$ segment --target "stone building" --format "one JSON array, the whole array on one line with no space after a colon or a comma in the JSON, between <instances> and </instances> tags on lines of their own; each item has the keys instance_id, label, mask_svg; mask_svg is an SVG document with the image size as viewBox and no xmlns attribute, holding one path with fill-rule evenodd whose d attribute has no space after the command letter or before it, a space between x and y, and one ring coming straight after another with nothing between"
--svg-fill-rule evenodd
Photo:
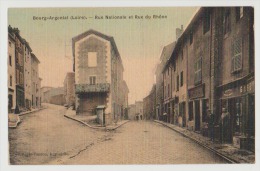
<instances>
[{"instance_id":1,"label":"stone building","mask_svg":"<svg viewBox=\"0 0 260 171\"><path fill-rule=\"evenodd\" d=\"M73 67L75 74L75 81L76 103L76 110L77 114L83 114L92 115L96 113L96 107L101 105L105 107L105 124L109 124L115 122L121 118L123 111L123 103L121 99L125 92L122 92L123 76L124 66L123 68L122 60L116 45L113 37L103 34L94 30L88 30L72 39L73 45L73 54L74 62Z\"/></svg>"},{"instance_id":2,"label":"stone building","mask_svg":"<svg viewBox=\"0 0 260 171\"><path fill-rule=\"evenodd\" d=\"M64 94L64 87L55 87L57 88L52 88L44 92L43 91L43 96L44 102L58 105L62 105L66 104L66 100Z\"/></svg>"},{"instance_id":3,"label":"stone building","mask_svg":"<svg viewBox=\"0 0 260 171\"><path fill-rule=\"evenodd\" d=\"M68 72L66 75L65 79L63 85L64 83L64 95L66 100L66 104L70 107L70 106L74 106L75 104L75 73L73 72Z\"/></svg>"},{"instance_id":4,"label":"stone building","mask_svg":"<svg viewBox=\"0 0 260 171\"><path fill-rule=\"evenodd\" d=\"M164 66L171 56L173 50L176 42L174 42L164 47L161 54L160 59L160 63L157 65L155 74L156 76L156 119L157 119L161 120L164 112L164 104L163 87L164 89L163 82L163 78L162 71Z\"/></svg>"},{"instance_id":5,"label":"stone building","mask_svg":"<svg viewBox=\"0 0 260 171\"><path fill-rule=\"evenodd\" d=\"M48 86L45 86L41 87L41 99L42 103L46 103L48 99L47 98L45 95L45 91L46 92L51 89L53 89L53 87Z\"/></svg>"},{"instance_id":6,"label":"stone building","mask_svg":"<svg viewBox=\"0 0 260 171\"><path fill-rule=\"evenodd\" d=\"M8 27L8 31L15 39L15 74L16 94L16 109L19 109L15 112L19 112L22 110L24 110L25 104L24 82L24 44L23 39L20 35L20 30L17 28L13 28L10 26Z\"/></svg>"},{"instance_id":7,"label":"stone building","mask_svg":"<svg viewBox=\"0 0 260 171\"><path fill-rule=\"evenodd\" d=\"M165 79L164 96L168 97L168 85L172 80L172 96L179 104L179 109L173 115L183 113L181 120L178 118L178 125L181 121L181 126L185 126L189 129L200 132L207 131L207 117L208 111L214 114L214 132L215 140L220 140L223 142L239 144L240 148L253 147L255 130L254 127L255 116L254 109L255 105L254 92L254 9L250 7L223 7L215 8L204 7L200 8L177 41L169 61L166 65L163 73ZM228 128L220 129L222 111L226 111L230 116ZM168 71L170 75L171 68L175 71L168 77ZM183 90L180 89L183 83Z\"/></svg>"},{"instance_id":8,"label":"stone building","mask_svg":"<svg viewBox=\"0 0 260 171\"><path fill-rule=\"evenodd\" d=\"M8 113L13 113L16 106L16 90L15 73L16 73L15 66L15 40L14 36L10 33L8 33L8 68Z\"/></svg>"},{"instance_id":9,"label":"stone building","mask_svg":"<svg viewBox=\"0 0 260 171\"><path fill-rule=\"evenodd\" d=\"M41 88L40 86L39 69L39 65L40 61L38 59L35 55L36 54L31 53L31 88L32 100L31 104L32 108L36 108L40 107L40 101L41 97L40 88Z\"/></svg>"},{"instance_id":10,"label":"stone building","mask_svg":"<svg viewBox=\"0 0 260 171\"><path fill-rule=\"evenodd\" d=\"M23 38L24 46L24 84L25 100L25 105L26 109L30 109L31 107L32 96L31 89L32 82L31 81L31 55L32 49L30 47L28 42L24 39Z\"/></svg>"},{"instance_id":11,"label":"stone building","mask_svg":"<svg viewBox=\"0 0 260 171\"><path fill-rule=\"evenodd\" d=\"M219 78L216 83L216 94L218 100L216 107L219 114L225 108L230 115L231 120L228 129L230 129L230 134L226 132L226 136L222 135L227 138L222 138L222 142L232 142L237 146L241 148L247 148L254 151L255 123L255 100L254 61L254 9L251 7L236 7L230 8L226 7L212 12L212 15L218 16L217 20L213 26L213 31L215 28L215 38L217 36L219 41L215 42L215 47L221 47L212 55L219 55L215 57L221 58L220 59L218 74ZM223 23L223 27L221 29L217 27L217 23ZM220 115L217 117L220 118Z\"/></svg>"}]
</instances>

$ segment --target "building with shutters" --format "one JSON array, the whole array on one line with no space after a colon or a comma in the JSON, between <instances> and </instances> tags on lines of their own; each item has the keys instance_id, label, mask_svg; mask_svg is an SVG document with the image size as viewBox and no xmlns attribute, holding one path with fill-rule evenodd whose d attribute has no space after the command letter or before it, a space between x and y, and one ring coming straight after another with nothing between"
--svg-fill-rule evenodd
<instances>
[{"instance_id":1,"label":"building with shutters","mask_svg":"<svg viewBox=\"0 0 260 171\"><path fill-rule=\"evenodd\" d=\"M73 54L74 62L73 67L75 74L75 84L76 102L75 100L76 108L76 113L79 114L93 115L96 114L96 107L101 105L105 107L105 124L109 124L113 122L116 122L121 119L124 112L123 108L124 104L124 98L127 91L122 91L126 88L122 88L124 79L123 78L124 67L123 66L122 60L113 37L104 34L93 30L88 30L72 39L73 45Z\"/></svg>"},{"instance_id":2,"label":"building with shutters","mask_svg":"<svg viewBox=\"0 0 260 171\"><path fill-rule=\"evenodd\" d=\"M176 122L175 118L173 123L178 123L179 125L206 135L208 122L207 117L209 111L214 114L214 138L224 143L232 143L241 148L250 148L254 151L255 119L255 113L254 62L254 9L250 7L202 7L196 13L177 41L171 57L166 64L162 72L164 79L164 103L172 98L177 105L165 105L164 112L179 116ZM221 127L221 115L226 111L230 116L228 127L224 131ZM166 121L171 122L169 119Z\"/></svg>"}]
</instances>

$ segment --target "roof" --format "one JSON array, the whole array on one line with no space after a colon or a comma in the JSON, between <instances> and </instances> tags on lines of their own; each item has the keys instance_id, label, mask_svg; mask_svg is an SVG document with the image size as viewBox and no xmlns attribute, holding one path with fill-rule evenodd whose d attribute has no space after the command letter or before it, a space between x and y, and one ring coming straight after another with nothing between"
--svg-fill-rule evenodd
<instances>
[{"instance_id":1,"label":"roof","mask_svg":"<svg viewBox=\"0 0 260 171\"><path fill-rule=\"evenodd\" d=\"M170 58L166 63L163 68L162 72L164 71L169 64L172 58L173 59L175 55L175 53L179 52L178 51L178 47L179 48L181 47L183 42L186 35L189 35L192 30L194 26L198 21L200 18L201 17L202 17L205 10L211 8L209 7L200 7L192 18L188 25L183 32L177 41L172 53L171 57Z\"/></svg>"},{"instance_id":2,"label":"roof","mask_svg":"<svg viewBox=\"0 0 260 171\"><path fill-rule=\"evenodd\" d=\"M28 42L24 39L23 40L23 41L25 45L30 51L31 53L32 51L31 47L30 47Z\"/></svg>"},{"instance_id":3,"label":"roof","mask_svg":"<svg viewBox=\"0 0 260 171\"><path fill-rule=\"evenodd\" d=\"M161 73L164 65L165 65L166 61L168 61L171 56L172 53L174 49L176 42L176 41L173 42L165 46L164 47L161 54L160 58L161 62L157 65L156 72L157 73Z\"/></svg>"},{"instance_id":4,"label":"roof","mask_svg":"<svg viewBox=\"0 0 260 171\"><path fill-rule=\"evenodd\" d=\"M34 58L35 58L35 60L39 63L40 63L39 59L36 57L34 53L31 53L31 57Z\"/></svg>"},{"instance_id":5,"label":"roof","mask_svg":"<svg viewBox=\"0 0 260 171\"><path fill-rule=\"evenodd\" d=\"M80 40L89 35L93 34L104 39L108 41L110 41L110 42L112 46L115 51L116 56L118 57L121 63L122 63L121 57L115 42L114 38L111 36L106 35L95 30L91 29L87 31L76 36L72 38L72 47L73 53L74 63L75 61L75 42L79 41ZM124 70L123 63L122 65L122 66Z\"/></svg>"}]
</instances>

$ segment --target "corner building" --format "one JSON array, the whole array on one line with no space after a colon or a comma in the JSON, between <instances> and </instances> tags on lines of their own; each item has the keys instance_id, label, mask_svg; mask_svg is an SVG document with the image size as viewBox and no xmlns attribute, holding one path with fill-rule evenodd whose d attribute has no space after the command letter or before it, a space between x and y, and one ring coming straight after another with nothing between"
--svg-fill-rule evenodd
<instances>
[{"instance_id":1,"label":"corner building","mask_svg":"<svg viewBox=\"0 0 260 171\"><path fill-rule=\"evenodd\" d=\"M103 34L94 30L88 30L72 39L73 45L73 50L74 64L73 68L75 73L75 91L76 95L75 99L76 109L76 113L79 114L92 115L96 113L96 106L105 106L105 124L109 124L116 121L120 119L123 114L124 103L121 99L127 96L122 90L124 90L123 85L123 73L124 69L121 57L118 50L113 37Z\"/></svg>"}]
</instances>

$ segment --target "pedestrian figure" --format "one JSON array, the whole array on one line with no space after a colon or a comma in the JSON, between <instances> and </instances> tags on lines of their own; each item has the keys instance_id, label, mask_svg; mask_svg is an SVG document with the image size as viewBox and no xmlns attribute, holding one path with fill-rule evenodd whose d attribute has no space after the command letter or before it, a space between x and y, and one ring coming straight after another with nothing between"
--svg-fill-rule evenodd
<instances>
[{"instance_id":1,"label":"pedestrian figure","mask_svg":"<svg viewBox=\"0 0 260 171\"><path fill-rule=\"evenodd\" d=\"M231 123L230 115L226 108L223 108L222 111L221 119L220 123L221 135L221 142L224 143L222 142L226 142L230 143L231 141L231 129L230 125Z\"/></svg>"},{"instance_id":2,"label":"pedestrian figure","mask_svg":"<svg viewBox=\"0 0 260 171\"><path fill-rule=\"evenodd\" d=\"M215 118L213 113L212 113L210 109L208 109L208 126L210 134L210 137L211 141L214 141L214 128Z\"/></svg>"}]
</instances>

